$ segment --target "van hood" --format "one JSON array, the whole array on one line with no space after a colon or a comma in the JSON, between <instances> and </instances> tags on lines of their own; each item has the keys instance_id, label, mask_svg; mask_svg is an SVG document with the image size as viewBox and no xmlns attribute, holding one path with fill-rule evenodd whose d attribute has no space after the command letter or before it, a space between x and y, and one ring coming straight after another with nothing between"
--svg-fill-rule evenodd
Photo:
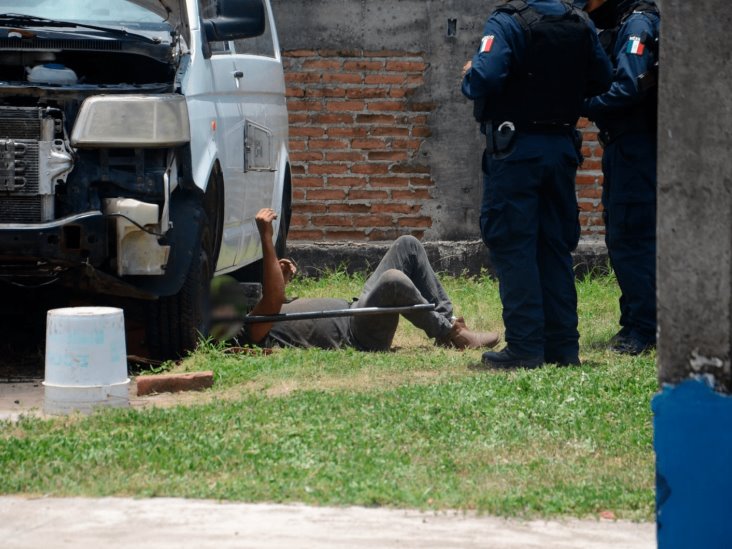
<instances>
[{"instance_id":1,"label":"van hood","mask_svg":"<svg viewBox=\"0 0 732 549\"><path fill-rule=\"evenodd\" d=\"M185 16L186 11L185 4L185 0L129 0L133 3L139 5L156 13L163 17L167 17L169 21L175 25L174 22L181 21Z\"/></svg>"}]
</instances>

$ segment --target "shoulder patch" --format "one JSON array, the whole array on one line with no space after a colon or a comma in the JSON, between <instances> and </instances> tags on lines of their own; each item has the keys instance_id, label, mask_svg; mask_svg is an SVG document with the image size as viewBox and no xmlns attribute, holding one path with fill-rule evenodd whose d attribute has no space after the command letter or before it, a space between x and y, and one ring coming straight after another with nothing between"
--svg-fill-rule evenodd
<instances>
[{"instance_id":1,"label":"shoulder patch","mask_svg":"<svg viewBox=\"0 0 732 549\"><path fill-rule=\"evenodd\" d=\"M629 37L627 45L625 51L626 54L631 54L641 56L644 54L645 48L645 44L640 36L633 35Z\"/></svg>"},{"instance_id":2,"label":"shoulder patch","mask_svg":"<svg viewBox=\"0 0 732 549\"><path fill-rule=\"evenodd\" d=\"M491 50L495 39L495 35L487 35L482 38L479 53L489 53Z\"/></svg>"}]
</instances>

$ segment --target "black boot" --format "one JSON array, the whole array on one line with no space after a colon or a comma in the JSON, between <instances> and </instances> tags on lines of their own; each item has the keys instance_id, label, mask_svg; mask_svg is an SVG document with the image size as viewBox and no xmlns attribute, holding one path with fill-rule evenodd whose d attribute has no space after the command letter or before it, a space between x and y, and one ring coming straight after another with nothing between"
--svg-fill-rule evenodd
<instances>
[{"instance_id":1,"label":"black boot","mask_svg":"<svg viewBox=\"0 0 732 549\"><path fill-rule=\"evenodd\" d=\"M544 357L540 355L532 356L520 355L512 351L507 347L499 352L494 352L490 351L483 353L482 358L483 365L491 368L508 370L521 368L526 369L534 369L540 367L544 364Z\"/></svg>"}]
</instances>

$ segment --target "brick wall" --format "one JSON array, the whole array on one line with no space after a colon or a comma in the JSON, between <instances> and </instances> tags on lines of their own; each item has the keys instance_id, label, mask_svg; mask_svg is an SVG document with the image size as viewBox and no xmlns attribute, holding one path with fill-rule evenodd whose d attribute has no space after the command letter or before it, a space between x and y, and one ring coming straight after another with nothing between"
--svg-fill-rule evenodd
<instances>
[{"instance_id":1,"label":"brick wall","mask_svg":"<svg viewBox=\"0 0 732 549\"><path fill-rule=\"evenodd\" d=\"M290 120L290 152L293 174L293 214L289 239L294 240L342 240L359 241L390 240L407 233L421 238L432 225L431 210L438 198L428 158L422 149L431 135L430 116L437 105L419 98L431 96L424 89L428 63L420 52L380 51L290 50L284 55ZM599 202L601 193L600 150L595 129L582 120L586 161L576 180L584 235L597 234L603 230ZM476 225L475 238L479 237Z\"/></svg>"}]
</instances>

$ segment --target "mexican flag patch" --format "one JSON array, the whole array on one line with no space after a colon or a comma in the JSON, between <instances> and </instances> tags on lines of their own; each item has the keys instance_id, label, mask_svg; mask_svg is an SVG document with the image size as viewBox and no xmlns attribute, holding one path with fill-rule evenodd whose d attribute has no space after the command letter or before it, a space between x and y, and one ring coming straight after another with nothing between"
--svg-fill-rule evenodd
<instances>
[{"instance_id":1,"label":"mexican flag patch","mask_svg":"<svg viewBox=\"0 0 732 549\"><path fill-rule=\"evenodd\" d=\"M492 48L495 36L493 35L487 35L482 38L481 44L480 48L479 53L489 53Z\"/></svg>"},{"instance_id":2,"label":"mexican flag patch","mask_svg":"<svg viewBox=\"0 0 732 549\"><path fill-rule=\"evenodd\" d=\"M626 49L626 53L636 55L642 56L646 47L642 41L641 37L637 36L630 36Z\"/></svg>"}]
</instances>

